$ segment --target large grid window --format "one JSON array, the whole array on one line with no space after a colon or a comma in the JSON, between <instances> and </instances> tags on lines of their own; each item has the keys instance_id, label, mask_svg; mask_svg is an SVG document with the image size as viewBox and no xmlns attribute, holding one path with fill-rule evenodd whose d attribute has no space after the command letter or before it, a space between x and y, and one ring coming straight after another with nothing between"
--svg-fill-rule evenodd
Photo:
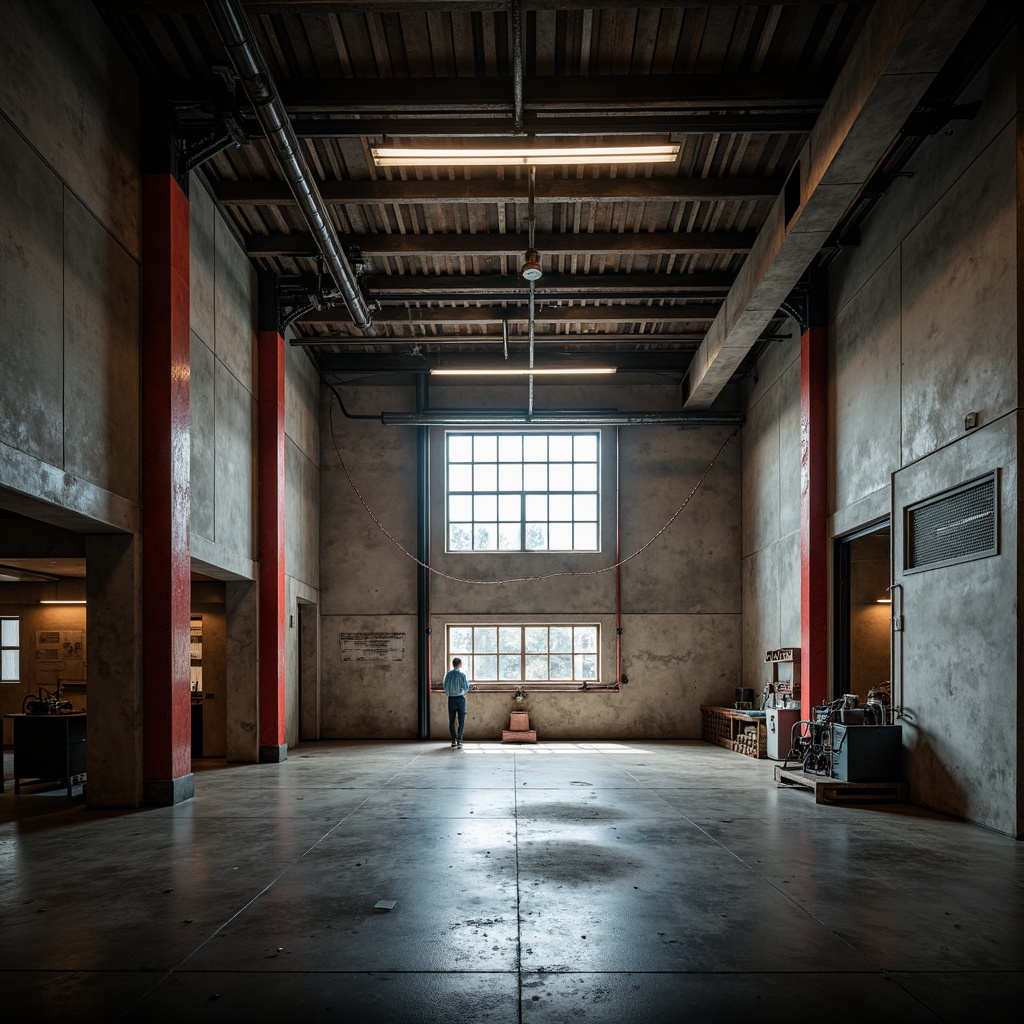
<instances>
[{"instance_id":1,"label":"large grid window","mask_svg":"<svg viewBox=\"0 0 1024 1024\"><path fill-rule=\"evenodd\" d=\"M20 678L20 664L19 619L15 617L2 617L0 621L0 682L18 682Z\"/></svg>"},{"instance_id":2,"label":"large grid window","mask_svg":"<svg viewBox=\"0 0 1024 1024\"><path fill-rule=\"evenodd\" d=\"M447 433L446 444L448 551L478 551L599 551L599 432L580 433Z\"/></svg>"},{"instance_id":3,"label":"large grid window","mask_svg":"<svg viewBox=\"0 0 1024 1024\"><path fill-rule=\"evenodd\" d=\"M568 683L596 682L599 678L599 626L592 624L460 625L447 626L447 646L448 664L455 655L463 659L462 669L473 684Z\"/></svg>"}]
</instances>

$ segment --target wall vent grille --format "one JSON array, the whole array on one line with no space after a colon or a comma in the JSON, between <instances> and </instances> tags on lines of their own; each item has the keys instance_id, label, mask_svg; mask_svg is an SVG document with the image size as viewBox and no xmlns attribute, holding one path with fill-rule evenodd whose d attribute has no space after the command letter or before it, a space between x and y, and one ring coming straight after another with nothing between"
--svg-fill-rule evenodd
<instances>
[{"instance_id":1,"label":"wall vent grille","mask_svg":"<svg viewBox=\"0 0 1024 1024\"><path fill-rule=\"evenodd\" d=\"M994 471L986 476L920 502L906 509L906 545L905 572L919 571L998 554L998 498L997 475Z\"/></svg>"}]
</instances>

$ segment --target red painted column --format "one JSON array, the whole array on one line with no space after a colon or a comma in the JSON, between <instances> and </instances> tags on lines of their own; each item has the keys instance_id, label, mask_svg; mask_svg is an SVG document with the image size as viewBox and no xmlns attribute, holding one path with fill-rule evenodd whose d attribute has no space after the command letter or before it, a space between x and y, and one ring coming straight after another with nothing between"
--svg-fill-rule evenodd
<instances>
[{"instance_id":1,"label":"red painted column","mask_svg":"<svg viewBox=\"0 0 1024 1024\"><path fill-rule=\"evenodd\" d=\"M277 329L261 329L258 334L258 440L259 592L259 760L265 763L283 761L287 755L285 736L285 450L285 343Z\"/></svg>"},{"instance_id":2,"label":"red painted column","mask_svg":"<svg viewBox=\"0 0 1024 1024\"><path fill-rule=\"evenodd\" d=\"M800 535L801 557L801 701L803 718L810 718L812 708L828 700L828 618L829 602L828 583L826 418L827 412L826 329L812 326L801 337L800 375L801 517Z\"/></svg>"},{"instance_id":3,"label":"red painted column","mask_svg":"<svg viewBox=\"0 0 1024 1024\"><path fill-rule=\"evenodd\" d=\"M171 174L151 173L142 177L143 256L142 347L141 357L142 433L141 489L143 533L143 795L146 803L168 805L192 798L190 675L190 397L189 200Z\"/></svg>"}]
</instances>

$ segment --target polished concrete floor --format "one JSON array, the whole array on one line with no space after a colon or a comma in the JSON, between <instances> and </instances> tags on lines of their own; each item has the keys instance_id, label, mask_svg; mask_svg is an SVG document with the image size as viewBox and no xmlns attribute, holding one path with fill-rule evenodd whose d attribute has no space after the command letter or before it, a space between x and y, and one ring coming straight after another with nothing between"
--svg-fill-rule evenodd
<instances>
[{"instance_id":1,"label":"polished concrete floor","mask_svg":"<svg viewBox=\"0 0 1024 1024\"><path fill-rule=\"evenodd\" d=\"M62 790L28 786L0 795L0 1016L9 1021L310 1021L532 1024L575 1022L967 1021L1017 1011L1024 991L1024 843L907 805L817 806L810 790L775 787L772 765L699 742L506 744L368 743L300 744L280 766L196 762L196 798L175 808L96 812Z\"/></svg>"}]
</instances>

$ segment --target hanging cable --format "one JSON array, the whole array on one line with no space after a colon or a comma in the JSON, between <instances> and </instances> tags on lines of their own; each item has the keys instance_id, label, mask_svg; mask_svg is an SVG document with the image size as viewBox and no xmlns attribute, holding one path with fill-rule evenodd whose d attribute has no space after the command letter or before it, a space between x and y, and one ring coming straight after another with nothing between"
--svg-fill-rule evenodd
<instances>
[{"instance_id":1,"label":"hanging cable","mask_svg":"<svg viewBox=\"0 0 1024 1024\"><path fill-rule=\"evenodd\" d=\"M469 579L444 572L426 564L405 548L384 526L366 502L351 476L340 450L335 430L334 407L332 402L329 415L332 441L339 463L354 494L375 525L394 546L413 562L434 575L454 582L479 585L502 585L510 583L541 581L559 577L582 577L598 575L615 570L638 556L656 542L670 527L692 499L729 443L739 432L738 426L724 441L684 500L668 520L647 542L627 556L617 560L614 564L593 570L566 570L549 573L492 580ZM339 395L332 385L328 385L337 399Z\"/></svg>"}]
</instances>

